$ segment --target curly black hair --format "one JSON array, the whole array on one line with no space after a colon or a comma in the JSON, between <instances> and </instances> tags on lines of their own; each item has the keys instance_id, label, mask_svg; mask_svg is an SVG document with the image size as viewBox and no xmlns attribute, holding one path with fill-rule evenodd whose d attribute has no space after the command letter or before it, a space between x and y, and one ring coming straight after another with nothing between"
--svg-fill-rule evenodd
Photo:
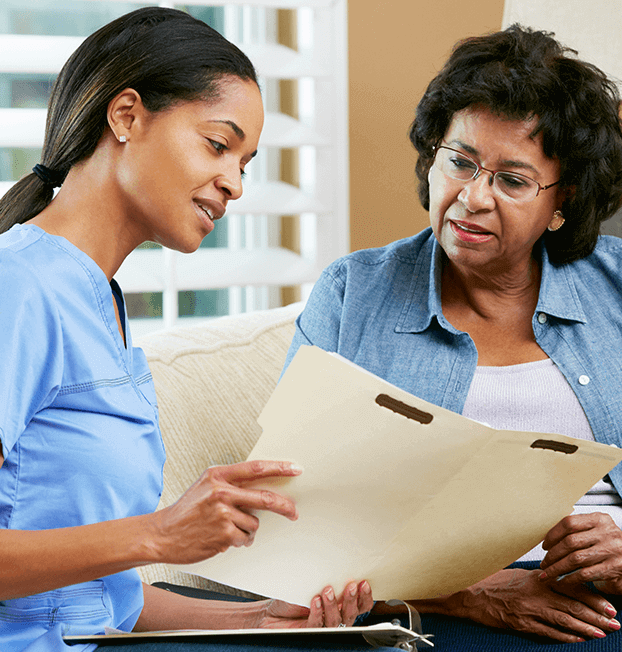
<instances>
[{"instance_id":1,"label":"curly black hair","mask_svg":"<svg viewBox=\"0 0 622 652\"><path fill-rule=\"evenodd\" d=\"M481 106L498 115L517 120L534 119L536 126L531 135L542 134L543 152L550 158L558 158L561 166L561 187L571 188L562 208L566 221L562 230L544 235L549 259L556 264L568 263L589 255L596 245L601 223L613 215L622 202L622 126L619 113L620 97L616 85L598 68L577 58L577 52L561 45L551 33L529 29L515 24L503 31L463 40L456 45L441 72L432 80L418 105L409 136L419 155L416 171L419 182L419 194L422 205L429 211L429 192L428 173L434 161L434 148L443 138L455 113L468 107Z\"/></svg>"}]
</instances>

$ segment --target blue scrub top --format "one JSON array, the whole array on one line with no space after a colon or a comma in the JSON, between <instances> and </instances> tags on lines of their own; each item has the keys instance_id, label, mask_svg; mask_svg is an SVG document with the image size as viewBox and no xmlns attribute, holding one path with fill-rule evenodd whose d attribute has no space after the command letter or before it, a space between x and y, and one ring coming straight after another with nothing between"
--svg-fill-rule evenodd
<instances>
[{"instance_id":1,"label":"blue scrub top","mask_svg":"<svg viewBox=\"0 0 622 652\"><path fill-rule=\"evenodd\" d=\"M142 349L133 348L127 322L125 326L127 349L117 327L111 285L102 270L86 254L61 237L50 235L34 225L17 225L0 237L0 334L0 437L5 461L0 470L0 527L21 530L36 530L82 525L152 512L160 499L165 455L159 428L157 405L152 378ZM102 633L105 626L131 631L143 606L142 585L135 569L93 581L19 599L0 601L0 649L4 652L30 651L87 650L94 646L64 646L59 634Z\"/></svg>"}]
</instances>

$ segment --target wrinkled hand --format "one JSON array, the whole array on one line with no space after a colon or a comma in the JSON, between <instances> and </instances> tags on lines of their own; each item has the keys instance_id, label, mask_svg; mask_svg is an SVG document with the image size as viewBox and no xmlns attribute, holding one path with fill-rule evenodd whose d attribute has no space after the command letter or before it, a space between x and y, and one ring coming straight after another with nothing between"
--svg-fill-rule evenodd
<instances>
[{"instance_id":1,"label":"wrinkled hand","mask_svg":"<svg viewBox=\"0 0 622 652\"><path fill-rule=\"evenodd\" d=\"M459 594L462 598L462 609L458 614L492 627L516 630L550 638L563 642L579 642L589 638L603 638L609 632L620 628L616 621L611 619L616 610L603 597L596 594L583 585L561 587L539 581L540 570L507 569L497 573Z\"/></svg>"},{"instance_id":2,"label":"wrinkled hand","mask_svg":"<svg viewBox=\"0 0 622 652\"><path fill-rule=\"evenodd\" d=\"M293 520L297 519L298 515L295 504L291 500L271 491L246 488L242 486L252 481L270 477L290 477L299 475L302 471L299 467L286 462L262 461L256 460L232 465L208 468L202 475L183 495L176 503L151 515L155 532L150 543L157 551L156 558L161 562L181 564L199 562L231 548L251 545L259 525L259 519L249 512L253 510L269 510Z\"/></svg>"},{"instance_id":3,"label":"wrinkled hand","mask_svg":"<svg viewBox=\"0 0 622 652\"><path fill-rule=\"evenodd\" d=\"M605 593L622 594L622 532L609 515L600 513L567 516L550 530L543 542L543 548L548 551L541 565L542 570L541 581L561 585L571 586L591 581L596 582L596 586Z\"/></svg>"},{"instance_id":4,"label":"wrinkled hand","mask_svg":"<svg viewBox=\"0 0 622 652\"><path fill-rule=\"evenodd\" d=\"M296 628L319 627L336 627L343 623L347 626L352 626L357 616L370 610L373 605L373 600L370 586L365 580L357 584L353 582L348 584L340 596L336 596L332 587L326 587L319 595L314 597L309 608L290 604L279 600L270 600L263 603L263 611L259 616L256 626L263 628Z\"/></svg>"}]
</instances>

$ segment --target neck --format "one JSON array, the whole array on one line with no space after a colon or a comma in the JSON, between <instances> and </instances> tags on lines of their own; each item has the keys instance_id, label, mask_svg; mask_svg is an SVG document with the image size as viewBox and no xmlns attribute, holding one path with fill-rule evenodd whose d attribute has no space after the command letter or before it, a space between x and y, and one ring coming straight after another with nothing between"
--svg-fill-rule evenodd
<instances>
[{"instance_id":1,"label":"neck","mask_svg":"<svg viewBox=\"0 0 622 652\"><path fill-rule=\"evenodd\" d=\"M145 240L125 214L118 187L114 180L109 159L99 148L88 160L72 168L57 195L45 209L29 222L38 226L50 234L62 236L89 256L104 272L110 281L129 253Z\"/></svg>"},{"instance_id":2,"label":"neck","mask_svg":"<svg viewBox=\"0 0 622 652\"><path fill-rule=\"evenodd\" d=\"M468 269L454 265L445 256L442 275L442 299L443 307L459 304L467 305L483 317L491 316L503 306L519 305L530 310L535 310L538 299L541 275L540 264L532 257L520 268L513 266L511 270L499 270L494 274L479 270Z\"/></svg>"}]
</instances>

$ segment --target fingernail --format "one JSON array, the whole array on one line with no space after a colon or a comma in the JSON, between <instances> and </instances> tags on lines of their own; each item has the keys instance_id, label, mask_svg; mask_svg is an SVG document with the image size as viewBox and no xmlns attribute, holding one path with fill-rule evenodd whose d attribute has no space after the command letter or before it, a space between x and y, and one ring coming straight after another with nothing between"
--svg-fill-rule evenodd
<instances>
[{"instance_id":1,"label":"fingernail","mask_svg":"<svg viewBox=\"0 0 622 652\"><path fill-rule=\"evenodd\" d=\"M317 597L314 601L314 605L317 609L321 609L322 607L322 603L321 598Z\"/></svg>"},{"instance_id":2,"label":"fingernail","mask_svg":"<svg viewBox=\"0 0 622 652\"><path fill-rule=\"evenodd\" d=\"M328 600L333 601L335 597L334 593L332 588L328 588L325 592L325 596L326 596Z\"/></svg>"},{"instance_id":3,"label":"fingernail","mask_svg":"<svg viewBox=\"0 0 622 652\"><path fill-rule=\"evenodd\" d=\"M608 624L609 628L613 630L619 630L621 626L619 622L615 620L611 620Z\"/></svg>"},{"instance_id":4,"label":"fingernail","mask_svg":"<svg viewBox=\"0 0 622 652\"><path fill-rule=\"evenodd\" d=\"M606 635L602 630L596 629L593 632L593 636L599 638L605 638L606 636Z\"/></svg>"},{"instance_id":5,"label":"fingernail","mask_svg":"<svg viewBox=\"0 0 622 652\"><path fill-rule=\"evenodd\" d=\"M576 642L585 642L585 639L578 637L577 636Z\"/></svg>"},{"instance_id":6,"label":"fingernail","mask_svg":"<svg viewBox=\"0 0 622 652\"><path fill-rule=\"evenodd\" d=\"M292 463L291 465L290 463L290 468L293 473L299 474L303 473L303 468L297 464Z\"/></svg>"},{"instance_id":7,"label":"fingernail","mask_svg":"<svg viewBox=\"0 0 622 652\"><path fill-rule=\"evenodd\" d=\"M352 597L356 596L358 590L356 584L352 585L350 585L349 589L349 593Z\"/></svg>"},{"instance_id":8,"label":"fingernail","mask_svg":"<svg viewBox=\"0 0 622 652\"><path fill-rule=\"evenodd\" d=\"M617 612L613 605L609 604L608 604L605 609L605 613L610 616L615 616Z\"/></svg>"},{"instance_id":9,"label":"fingernail","mask_svg":"<svg viewBox=\"0 0 622 652\"><path fill-rule=\"evenodd\" d=\"M364 581L362 585L361 589L363 592L368 594L371 593L371 588L368 582L366 581Z\"/></svg>"},{"instance_id":10,"label":"fingernail","mask_svg":"<svg viewBox=\"0 0 622 652\"><path fill-rule=\"evenodd\" d=\"M543 580L547 578L547 576L546 572L542 572L538 577L539 580Z\"/></svg>"}]
</instances>

